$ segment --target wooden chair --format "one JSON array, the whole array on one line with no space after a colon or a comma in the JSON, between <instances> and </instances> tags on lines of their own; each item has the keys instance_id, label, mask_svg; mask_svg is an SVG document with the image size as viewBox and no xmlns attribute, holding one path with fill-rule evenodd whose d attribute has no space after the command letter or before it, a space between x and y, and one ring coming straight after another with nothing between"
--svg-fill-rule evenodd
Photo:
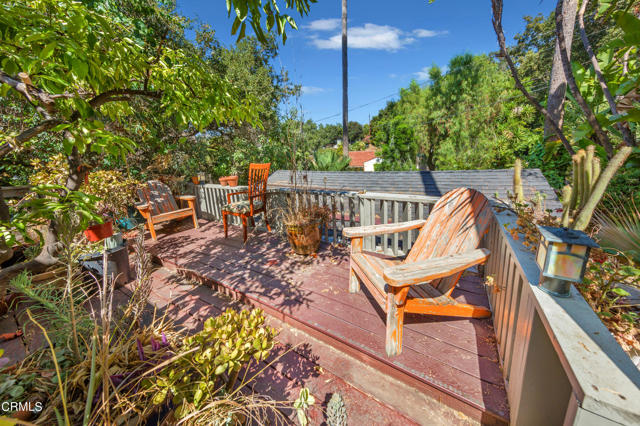
<instances>
[{"instance_id":1,"label":"wooden chair","mask_svg":"<svg viewBox=\"0 0 640 426\"><path fill-rule=\"evenodd\" d=\"M486 261L490 251L478 247L482 237L488 230L491 212L488 200L480 193L471 189L459 188L449 192L439 199L426 220L416 220L409 222L345 228L342 233L351 239L350 276L349 292L358 293L362 281L386 313L386 351L389 356L401 353L404 313L411 313L480 318L490 317L492 312L484 307L461 303L452 298L451 294L465 269ZM362 251L363 237L407 231L412 229L420 229L417 240L404 260L398 260Z\"/></svg>"},{"instance_id":2,"label":"wooden chair","mask_svg":"<svg viewBox=\"0 0 640 426\"><path fill-rule=\"evenodd\" d=\"M269 175L270 163L259 164L251 163L249 169L248 186L248 190L237 192L227 194L227 203L222 208L223 222L224 226L225 238L228 238L228 215L241 217L243 228L243 237L245 243L247 239L247 219L251 219L252 226L255 226L254 216L260 213L264 213L264 219L268 230L271 231L266 212L267 179ZM239 201L231 201L231 196L235 196L247 193L247 199Z\"/></svg>"},{"instance_id":3,"label":"wooden chair","mask_svg":"<svg viewBox=\"0 0 640 426\"><path fill-rule=\"evenodd\" d=\"M153 240L156 240L155 224L191 216L193 219L194 227L198 229L198 224L195 205L195 196L191 195L181 195L176 197L182 204L186 200L188 208L179 208L168 186L161 182L156 180L152 180L137 190L138 195L141 201L136 207L145 219Z\"/></svg>"}]
</instances>

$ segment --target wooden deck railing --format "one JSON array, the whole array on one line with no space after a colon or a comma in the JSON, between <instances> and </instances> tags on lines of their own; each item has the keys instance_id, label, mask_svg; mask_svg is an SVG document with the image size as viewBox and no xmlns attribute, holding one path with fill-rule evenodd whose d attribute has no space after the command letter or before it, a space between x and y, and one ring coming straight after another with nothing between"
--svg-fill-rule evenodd
<instances>
[{"instance_id":1,"label":"wooden deck railing","mask_svg":"<svg viewBox=\"0 0 640 426\"><path fill-rule=\"evenodd\" d=\"M483 245L491 251L491 256L485 267L485 275L489 277L487 291L492 309L495 332L509 400L512 423L517 425L568 424L594 425L621 424L640 424L640 373L578 291L573 287L570 299L554 297L538 289L539 269L535 262L534 253L512 237L505 227L514 227L516 216L508 211L497 212Z\"/></svg>"},{"instance_id":2,"label":"wooden deck railing","mask_svg":"<svg viewBox=\"0 0 640 426\"><path fill-rule=\"evenodd\" d=\"M505 226L514 226L516 216L507 210L494 213L494 219L482 245L491 251L490 261L485 265L486 287L493 314L494 327L510 405L511 420L514 425L572 424L640 424L640 373L578 291L572 287L571 298L556 298L537 288L539 273L533 252L511 237ZM376 223L394 223L426 217L437 198L408 195L325 191L314 190L309 193L319 204L331 206L335 212L330 223L322 229L322 240L347 244L341 230L347 226L370 225ZM200 211L206 219L221 220L220 207L226 201L226 193L244 189L240 187L231 188L218 185L198 185ZM416 239L417 231L374 238L364 242L364 249L394 255L403 255ZM273 190L271 197L276 208L291 189Z\"/></svg>"},{"instance_id":3,"label":"wooden deck railing","mask_svg":"<svg viewBox=\"0 0 640 426\"><path fill-rule=\"evenodd\" d=\"M361 193L348 191L342 192L318 190L308 190L308 194L317 204L331 208L333 212L331 219L327 225L321 228L322 241L343 244L349 243L342 235L342 229L346 227L370 225L378 223L393 223L426 218L432 205L436 202L438 197L367 192ZM198 196L198 214L205 219L218 221L222 219L221 208L226 202L226 194L246 190L244 186L231 187L214 184L195 185L194 191ZM405 255L417 237L417 231L408 231L403 233L364 238L364 249L396 256ZM278 221L278 212L284 205L285 200L294 190L288 188L270 189L269 201L270 219L275 228L280 229L282 225ZM238 219L234 218L232 224L239 225ZM259 227L262 221L258 221Z\"/></svg>"}]
</instances>

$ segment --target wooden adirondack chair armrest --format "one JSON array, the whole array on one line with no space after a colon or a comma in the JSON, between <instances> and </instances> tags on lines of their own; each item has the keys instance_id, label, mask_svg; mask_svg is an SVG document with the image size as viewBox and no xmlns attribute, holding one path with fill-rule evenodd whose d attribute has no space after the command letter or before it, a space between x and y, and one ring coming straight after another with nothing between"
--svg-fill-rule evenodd
<instances>
[{"instance_id":1,"label":"wooden adirondack chair armrest","mask_svg":"<svg viewBox=\"0 0 640 426\"><path fill-rule=\"evenodd\" d=\"M407 231L412 229L421 228L426 222L426 220L415 220L411 221L389 224L382 224L365 226L355 227L347 227L343 229L343 235L350 238L370 236Z\"/></svg>"},{"instance_id":2,"label":"wooden adirondack chair armrest","mask_svg":"<svg viewBox=\"0 0 640 426\"><path fill-rule=\"evenodd\" d=\"M244 194L248 194L248 191L240 191L238 192L227 193L226 195L227 197L227 203L231 203L231 196L239 195Z\"/></svg>"},{"instance_id":3,"label":"wooden adirondack chair armrest","mask_svg":"<svg viewBox=\"0 0 640 426\"><path fill-rule=\"evenodd\" d=\"M185 201L191 200L195 200L196 196L194 195L179 195L175 197L180 200L187 200Z\"/></svg>"},{"instance_id":4,"label":"wooden adirondack chair armrest","mask_svg":"<svg viewBox=\"0 0 640 426\"><path fill-rule=\"evenodd\" d=\"M392 287L403 287L449 276L462 271L474 265L483 263L487 260L490 254L489 249L481 248L461 253L443 257L434 258L416 262L403 264L391 267L385 268L383 272L383 276L386 283Z\"/></svg>"},{"instance_id":5,"label":"wooden adirondack chair armrest","mask_svg":"<svg viewBox=\"0 0 640 426\"><path fill-rule=\"evenodd\" d=\"M148 203L136 203L135 206L143 217L143 218L147 219L150 215L150 204Z\"/></svg>"}]
</instances>

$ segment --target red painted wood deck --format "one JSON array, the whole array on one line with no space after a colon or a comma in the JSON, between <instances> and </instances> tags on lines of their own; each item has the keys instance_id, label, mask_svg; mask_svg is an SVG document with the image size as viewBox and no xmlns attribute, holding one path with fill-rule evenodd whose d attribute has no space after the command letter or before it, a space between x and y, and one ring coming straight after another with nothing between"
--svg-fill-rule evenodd
<instances>
[{"instance_id":1,"label":"red painted wood deck","mask_svg":"<svg viewBox=\"0 0 640 426\"><path fill-rule=\"evenodd\" d=\"M201 221L200 229L183 228L158 231L158 242L149 241L150 251L167 266L177 268L206 283L260 307L281 321L300 329L380 371L483 423L508 423L508 405L491 320L467 319L408 315L405 320L403 354L390 358L386 356L384 346L385 316L364 286L360 294L349 294L348 289L349 256L346 248L322 245L317 257L302 258L291 254L287 243L274 234L252 233L246 245L242 243L241 228L233 228L229 238L225 240L221 224ZM488 306L487 298L479 277L466 273L453 296L468 303Z\"/></svg>"}]
</instances>

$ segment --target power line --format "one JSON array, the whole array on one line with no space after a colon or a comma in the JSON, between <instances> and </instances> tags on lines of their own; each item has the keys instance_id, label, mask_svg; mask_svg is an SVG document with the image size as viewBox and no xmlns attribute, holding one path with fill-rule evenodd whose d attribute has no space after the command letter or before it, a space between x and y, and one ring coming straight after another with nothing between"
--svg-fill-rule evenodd
<instances>
[{"instance_id":1,"label":"power line","mask_svg":"<svg viewBox=\"0 0 640 426\"><path fill-rule=\"evenodd\" d=\"M348 109L348 113L370 105L390 98L398 95L398 92L394 92L394 93L386 95L382 97L357 106ZM341 116L342 112L340 112L322 118L314 121L318 123L325 121L329 119ZM531 80L527 83L535 83L539 82L543 83L545 87L548 85L548 81L543 77L539 77L541 78ZM588 34L587 33L587 37L597 35L608 30L608 28L604 28L597 31L594 31ZM553 50L555 50L555 45L545 49L538 49L536 52L537 54ZM427 81L419 86L422 88L426 87L430 83ZM544 34L533 40L539 41ZM534 90L530 89L530 92L534 93L540 90Z\"/></svg>"}]
</instances>

